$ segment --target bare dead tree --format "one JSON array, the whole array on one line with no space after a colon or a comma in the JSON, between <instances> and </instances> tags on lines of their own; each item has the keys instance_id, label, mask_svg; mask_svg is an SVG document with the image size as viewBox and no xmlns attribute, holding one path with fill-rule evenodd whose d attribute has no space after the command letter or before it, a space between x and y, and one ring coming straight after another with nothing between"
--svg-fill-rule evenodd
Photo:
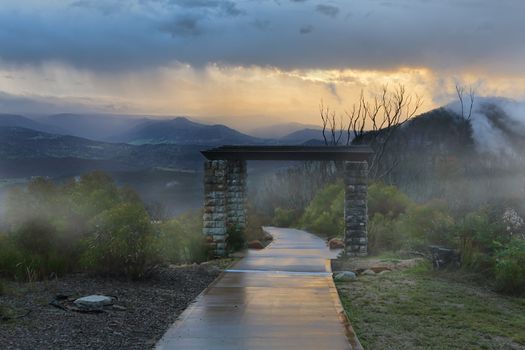
<instances>
[{"instance_id":1,"label":"bare dead tree","mask_svg":"<svg viewBox=\"0 0 525 350\"><path fill-rule=\"evenodd\" d=\"M328 107L324 107L323 101L320 102L319 109L320 115L322 122L322 132L324 140L325 145L331 145L336 146L340 143L343 133L343 119L340 115L338 119L336 112ZM327 129L329 132L330 139L326 138Z\"/></svg>"},{"instance_id":2,"label":"bare dead tree","mask_svg":"<svg viewBox=\"0 0 525 350\"><path fill-rule=\"evenodd\" d=\"M471 120L475 97L475 92L472 86L469 87L468 96L469 100L468 105L468 114L465 114L465 88L459 84L456 84L455 89L456 87L456 92L460 103L461 105L461 116L464 120L469 121Z\"/></svg>"},{"instance_id":3,"label":"bare dead tree","mask_svg":"<svg viewBox=\"0 0 525 350\"><path fill-rule=\"evenodd\" d=\"M392 89L385 85L380 93L367 100L362 90L358 102L353 105L350 110L344 111L347 118L346 134L346 145L368 144L374 149L374 153L369 162L369 171L372 178L379 179L390 173L400 162L392 157L388 165L383 161L391 140L398 129L415 116L422 103L422 99L417 95L408 94L404 86L400 84ZM337 145L341 137L337 138L338 142L333 142L336 125L335 112L321 104L321 117L323 124L323 130L330 128L332 135L332 144Z\"/></svg>"}]
</instances>

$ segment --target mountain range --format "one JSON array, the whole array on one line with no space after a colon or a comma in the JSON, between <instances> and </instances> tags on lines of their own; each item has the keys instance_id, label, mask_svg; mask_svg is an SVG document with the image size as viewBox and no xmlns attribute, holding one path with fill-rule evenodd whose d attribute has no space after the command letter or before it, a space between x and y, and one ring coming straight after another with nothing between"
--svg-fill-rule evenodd
<instances>
[{"instance_id":1,"label":"mountain range","mask_svg":"<svg viewBox=\"0 0 525 350\"><path fill-rule=\"evenodd\" d=\"M44 123L28 118L24 116L13 114L0 114L0 127L20 127L40 131L59 134L68 133L63 129L53 125Z\"/></svg>"},{"instance_id":2,"label":"mountain range","mask_svg":"<svg viewBox=\"0 0 525 350\"><path fill-rule=\"evenodd\" d=\"M169 119L157 119L145 116L137 116L105 114L68 114L64 113L32 119L21 115L9 114L0 114L0 127L20 127L54 134L74 136L97 141L112 142L120 142L134 144L161 144L194 145L249 144L300 144L312 140L322 140L322 134L314 127L308 127L304 124L296 123L281 124L268 127L257 132L268 136L259 137L241 132L222 124L211 125L195 121L185 117L177 117Z\"/></svg>"},{"instance_id":3,"label":"mountain range","mask_svg":"<svg viewBox=\"0 0 525 350\"><path fill-rule=\"evenodd\" d=\"M39 165L50 159L73 159L94 162L110 161L122 168L173 167L198 169L202 160L199 150L224 144L295 144L316 145L323 144L322 132L315 128L305 128L300 124L294 126L301 128L281 137L270 139L251 136L221 124L211 125L196 122L184 117L160 120L127 116L54 115L36 120L13 114L0 114L0 146L1 172L7 169L22 168L20 161L38 160ZM521 163L525 140L525 125L519 117L509 112L516 109L502 107L489 100L482 100L477 105L471 121L465 124L450 107L437 109L426 113L405 124L392 144L396 150L401 150L404 158L418 159L422 162L429 158L454 156L463 159L465 152L482 159L509 163L519 159ZM93 138L79 137L79 133L93 136ZM419 171L416 163L413 171Z\"/></svg>"},{"instance_id":4,"label":"mountain range","mask_svg":"<svg viewBox=\"0 0 525 350\"><path fill-rule=\"evenodd\" d=\"M147 120L135 126L129 130L112 138L113 141L124 142L134 144L187 144L210 145L219 145L227 143L232 144L252 144L263 143L264 140L244 134L238 131L223 125L218 124L214 125L208 125L194 122L184 117L179 117L169 120Z\"/></svg>"},{"instance_id":5,"label":"mountain range","mask_svg":"<svg viewBox=\"0 0 525 350\"><path fill-rule=\"evenodd\" d=\"M60 114L34 120L20 115L2 114L0 118L0 178L39 176L60 176L73 175L96 169L108 171L126 171L159 167L185 169L199 169L203 160L199 150L223 144L301 144L313 137L316 131L299 130L280 139L263 139L248 135L223 125L209 125L195 122L183 117L161 120L123 116L82 115Z\"/></svg>"}]
</instances>

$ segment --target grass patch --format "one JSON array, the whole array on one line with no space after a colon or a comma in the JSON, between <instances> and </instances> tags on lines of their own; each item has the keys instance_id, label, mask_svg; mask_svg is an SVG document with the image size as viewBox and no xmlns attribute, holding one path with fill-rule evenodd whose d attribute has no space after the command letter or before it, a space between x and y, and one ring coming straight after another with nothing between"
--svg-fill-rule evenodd
<instances>
[{"instance_id":1,"label":"grass patch","mask_svg":"<svg viewBox=\"0 0 525 350\"><path fill-rule=\"evenodd\" d=\"M366 349L520 349L525 347L525 298L516 298L500 295L472 282L466 281L455 273L434 273L424 266L419 266L412 269L395 272L381 276L361 277L355 282L337 284L343 305L360 340Z\"/></svg>"}]
</instances>

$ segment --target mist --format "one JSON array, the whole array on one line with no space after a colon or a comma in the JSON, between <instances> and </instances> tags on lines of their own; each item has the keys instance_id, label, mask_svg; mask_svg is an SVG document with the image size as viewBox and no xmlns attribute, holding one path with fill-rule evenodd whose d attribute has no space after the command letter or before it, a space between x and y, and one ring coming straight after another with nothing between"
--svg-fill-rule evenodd
<instances>
[{"instance_id":1,"label":"mist","mask_svg":"<svg viewBox=\"0 0 525 350\"><path fill-rule=\"evenodd\" d=\"M519 101L505 98L475 97L471 116L472 134L476 144L477 150L481 153L488 153L494 156L499 156L499 155L522 159L525 145L522 140L525 135L525 101ZM461 103L457 101L445 107L460 117L462 112ZM470 102L466 96L464 103L463 115L468 116L470 108Z\"/></svg>"}]
</instances>

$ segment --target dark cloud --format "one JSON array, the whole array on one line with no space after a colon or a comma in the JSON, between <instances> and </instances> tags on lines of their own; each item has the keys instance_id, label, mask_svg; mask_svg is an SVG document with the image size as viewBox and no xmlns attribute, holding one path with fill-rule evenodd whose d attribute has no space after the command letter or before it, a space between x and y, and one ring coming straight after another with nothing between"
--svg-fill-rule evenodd
<instances>
[{"instance_id":1,"label":"dark cloud","mask_svg":"<svg viewBox=\"0 0 525 350\"><path fill-rule=\"evenodd\" d=\"M337 89L337 87L335 83L327 83L326 86L327 89L333 97L335 97L338 102L341 103L342 101L341 97L338 92Z\"/></svg>"},{"instance_id":2,"label":"dark cloud","mask_svg":"<svg viewBox=\"0 0 525 350\"><path fill-rule=\"evenodd\" d=\"M311 33L314 29L315 28L311 25L304 25L306 26L302 26L299 31L301 35L302 34L307 34Z\"/></svg>"},{"instance_id":3,"label":"dark cloud","mask_svg":"<svg viewBox=\"0 0 525 350\"><path fill-rule=\"evenodd\" d=\"M199 18L187 16L189 17L185 17L179 18L173 21L165 23L160 26L160 30L168 33L174 37L181 36L196 36L201 34L201 30L198 25Z\"/></svg>"},{"instance_id":4,"label":"dark cloud","mask_svg":"<svg viewBox=\"0 0 525 350\"><path fill-rule=\"evenodd\" d=\"M525 46L521 44L525 25L521 15L525 12L525 1L511 0L496 2L489 0L408 0L390 1L389 7L380 1L360 0L334 0L316 5L298 6L297 1L247 1L239 2L227 0L93 0L59 1L23 0L3 0L0 9L0 65L40 65L47 62L61 62L80 69L121 72L165 66L177 61L199 67L209 63L270 66L286 69L307 68L338 68L387 69L412 66L455 71L470 67L480 70L502 71L525 75ZM351 12L352 21L336 20L332 18ZM373 12L373 21L365 16Z\"/></svg>"},{"instance_id":5,"label":"dark cloud","mask_svg":"<svg viewBox=\"0 0 525 350\"><path fill-rule=\"evenodd\" d=\"M338 7L332 5L320 4L316 6L316 11L322 14L333 18L337 16L340 10Z\"/></svg>"},{"instance_id":6,"label":"dark cloud","mask_svg":"<svg viewBox=\"0 0 525 350\"><path fill-rule=\"evenodd\" d=\"M112 109L107 105L103 105L97 104L101 101L97 101L87 98L76 99L66 98L62 98L47 95L43 96L29 95L14 95L0 90L0 111L7 113L25 114L28 113L43 115L47 114L62 113L66 110L73 113L84 112L100 112L113 110L117 111L128 107L115 105Z\"/></svg>"},{"instance_id":7,"label":"dark cloud","mask_svg":"<svg viewBox=\"0 0 525 350\"><path fill-rule=\"evenodd\" d=\"M238 8L236 3L232 1L224 0L171 0L170 3L178 6L184 8L191 8L189 9L201 8L218 9L221 13L232 16L238 16L246 14L246 11Z\"/></svg>"},{"instance_id":8,"label":"dark cloud","mask_svg":"<svg viewBox=\"0 0 525 350\"><path fill-rule=\"evenodd\" d=\"M123 3L114 2L116 3L108 2L102 2L91 0L78 0L71 3L69 7L76 8L74 7L88 9L98 11L102 14L107 16L112 15L119 12Z\"/></svg>"}]
</instances>

